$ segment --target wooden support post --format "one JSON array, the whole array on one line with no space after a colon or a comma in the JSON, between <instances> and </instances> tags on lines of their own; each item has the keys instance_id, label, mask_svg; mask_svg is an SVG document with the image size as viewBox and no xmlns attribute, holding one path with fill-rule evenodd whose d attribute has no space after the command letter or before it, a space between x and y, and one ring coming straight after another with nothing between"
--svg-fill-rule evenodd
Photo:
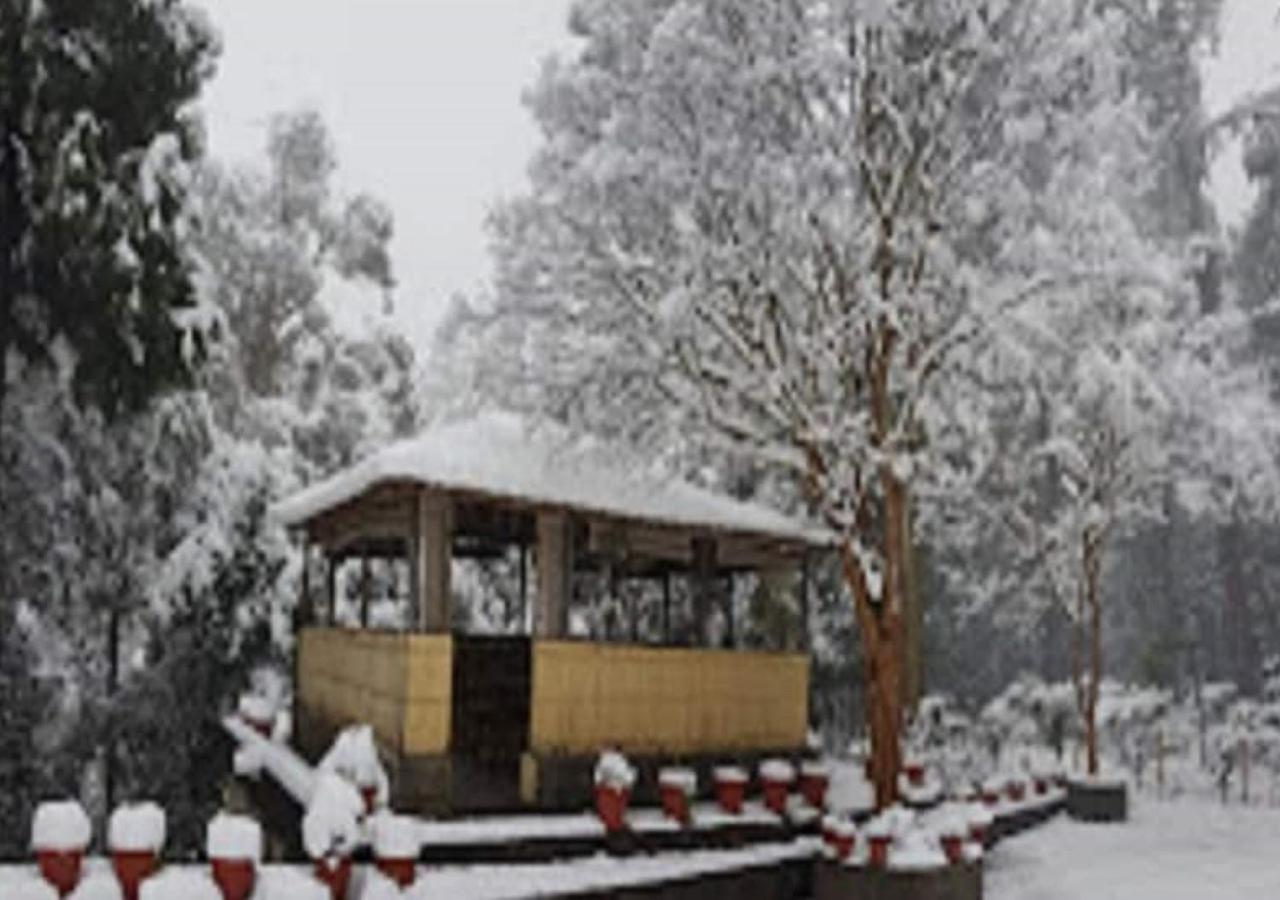
<instances>
[{"instance_id":1,"label":"wooden support post","mask_svg":"<svg viewBox=\"0 0 1280 900\"><path fill-rule=\"evenodd\" d=\"M518 577L519 589L519 632L528 635L531 631L531 624L529 620L527 554L527 545L522 536L519 543Z\"/></svg>"},{"instance_id":2,"label":"wooden support post","mask_svg":"<svg viewBox=\"0 0 1280 900\"><path fill-rule=\"evenodd\" d=\"M315 619L312 593L310 580L312 549L309 536L304 536L302 547L302 567L300 583L300 595L297 609L296 622L299 627L303 627L311 625Z\"/></svg>"},{"instance_id":3,"label":"wooden support post","mask_svg":"<svg viewBox=\"0 0 1280 900\"><path fill-rule=\"evenodd\" d=\"M663 644L670 644L671 640L671 575L669 569L664 569L662 583L663 590L661 619L662 639Z\"/></svg>"},{"instance_id":4,"label":"wooden support post","mask_svg":"<svg viewBox=\"0 0 1280 900\"><path fill-rule=\"evenodd\" d=\"M807 654L811 649L810 574L810 556L806 549L801 558L799 597L799 612L800 620L799 635L800 649Z\"/></svg>"},{"instance_id":5,"label":"wooden support post","mask_svg":"<svg viewBox=\"0 0 1280 900\"><path fill-rule=\"evenodd\" d=\"M326 626L331 627L337 626L337 571L339 563L337 558L326 551L324 555L326 566L326 593L325 597L326 609Z\"/></svg>"},{"instance_id":6,"label":"wooden support post","mask_svg":"<svg viewBox=\"0 0 1280 900\"><path fill-rule=\"evenodd\" d=\"M569 607L571 598L574 557L572 523L568 513L548 510L537 513L537 550L536 555L538 587L534 621L535 637L556 639L567 636Z\"/></svg>"},{"instance_id":7,"label":"wooden support post","mask_svg":"<svg viewBox=\"0 0 1280 900\"><path fill-rule=\"evenodd\" d=\"M414 581L415 625L418 632L447 633L451 627L452 502L446 494L423 489L418 493L416 513L414 521L412 576Z\"/></svg>"},{"instance_id":8,"label":"wooden support post","mask_svg":"<svg viewBox=\"0 0 1280 900\"><path fill-rule=\"evenodd\" d=\"M362 558L362 579L360 613L360 625L362 629L367 629L369 625L369 615L373 583L371 561L366 551Z\"/></svg>"},{"instance_id":9,"label":"wooden support post","mask_svg":"<svg viewBox=\"0 0 1280 900\"><path fill-rule=\"evenodd\" d=\"M694 646L711 646L710 613L713 608L715 589L716 547L714 538L706 537L695 537L692 542L693 561L692 598L693 621L691 627L688 643Z\"/></svg>"}]
</instances>

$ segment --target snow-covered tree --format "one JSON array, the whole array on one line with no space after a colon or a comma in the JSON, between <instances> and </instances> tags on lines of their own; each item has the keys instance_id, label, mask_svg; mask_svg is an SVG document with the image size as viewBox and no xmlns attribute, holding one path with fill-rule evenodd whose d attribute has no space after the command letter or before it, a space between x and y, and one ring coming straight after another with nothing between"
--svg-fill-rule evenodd
<instances>
[{"instance_id":1,"label":"snow-covered tree","mask_svg":"<svg viewBox=\"0 0 1280 900\"><path fill-rule=\"evenodd\" d=\"M1003 251L1041 201L1044 168L1081 171L1138 125L1116 90L1115 21L1052 3L733 3L673 0L661 3L581 2L570 20L582 46L574 61L549 63L529 100L546 138L532 168L534 193L501 209L496 219L499 309L524 324L512 353L544 383L544 408L593 430L667 436L684 429L787 472L812 511L834 530L861 640L878 803L892 801L897 777L904 590L913 536L936 526L937 499L970 489L976 449L971 438L987 396L975 361L1006 340L1006 314L1056 280L1087 278L1080 269L1042 273ZM1048 243L1067 240L1040 228L1032 235Z\"/></svg>"}]
</instances>

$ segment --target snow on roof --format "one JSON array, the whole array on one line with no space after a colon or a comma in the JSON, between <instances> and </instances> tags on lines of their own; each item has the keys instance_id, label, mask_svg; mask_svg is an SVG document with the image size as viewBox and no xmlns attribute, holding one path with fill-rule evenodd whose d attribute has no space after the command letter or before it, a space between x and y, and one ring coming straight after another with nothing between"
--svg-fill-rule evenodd
<instances>
[{"instance_id":1,"label":"snow on roof","mask_svg":"<svg viewBox=\"0 0 1280 900\"><path fill-rule=\"evenodd\" d=\"M443 489L474 491L494 496L678 526L739 532L822 545L831 543L829 533L796 521L767 507L736 500L681 481L623 468L624 454L590 439L574 439L556 426L532 427L519 417L505 413L489 413L432 428L415 438L397 442L345 470L308 487L274 506L273 514L286 525L298 526L384 482L408 481Z\"/></svg>"}]
</instances>

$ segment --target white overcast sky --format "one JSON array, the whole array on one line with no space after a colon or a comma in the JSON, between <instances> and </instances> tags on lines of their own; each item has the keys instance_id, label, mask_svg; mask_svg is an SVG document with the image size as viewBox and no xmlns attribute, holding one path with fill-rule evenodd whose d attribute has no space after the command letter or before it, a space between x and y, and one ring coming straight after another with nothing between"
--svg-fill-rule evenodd
<instances>
[{"instance_id":1,"label":"white overcast sky","mask_svg":"<svg viewBox=\"0 0 1280 900\"><path fill-rule=\"evenodd\" d=\"M217 76L206 91L205 104L212 154L228 160L250 161L261 157L267 117L273 112L307 106L318 109L331 127L339 155L339 188L372 192L391 204L396 220L394 259L399 284L396 303L408 333L424 345L453 292L474 292L488 278L489 264L483 221L494 200L522 190L526 164L537 143L537 133L519 99L547 55L570 48L565 22L571 0L199 0L222 34L224 49ZM1263 84L1280 82L1280 0L1229 0L1220 56L1208 65L1208 102L1216 110ZM1236 159L1227 154L1215 168L1217 191L1227 220L1237 218L1249 199Z\"/></svg>"}]
</instances>

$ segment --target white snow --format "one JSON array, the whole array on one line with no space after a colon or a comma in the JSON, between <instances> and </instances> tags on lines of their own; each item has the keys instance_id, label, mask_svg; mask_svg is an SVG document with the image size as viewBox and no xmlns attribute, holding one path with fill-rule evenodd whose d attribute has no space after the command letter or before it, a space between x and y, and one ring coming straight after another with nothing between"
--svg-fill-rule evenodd
<instances>
[{"instance_id":1,"label":"white snow","mask_svg":"<svg viewBox=\"0 0 1280 900\"><path fill-rule=\"evenodd\" d=\"M735 766L719 766L714 768L713 773L714 780L717 782L730 783L745 783L749 777L747 772L742 768Z\"/></svg>"},{"instance_id":2,"label":"white snow","mask_svg":"<svg viewBox=\"0 0 1280 900\"><path fill-rule=\"evenodd\" d=\"M6 900L59 900L58 893L48 882L36 877L27 877L11 883L7 882L3 884Z\"/></svg>"},{"instance_id":3,"label":"white snow","mask_svg":"<svg viewBox=\"0 0 1280 900\"><path fill-rule=\"evenodd\" d=\"M665 767L660 770L659 777L659 784L664 787L680 789L685 795L692 795L696 792L697 778L696 773L693 769L678 767Z\"/></svg>"},{"instance_id":4,"label":"white snow","mask_svg":"<svg viewBox=\"0 0 1280 900\"><path fill-rule=\"evenodd\" d=\"M73 892L68 896L68 900L123 900L123 894L118 881L112 874L99 872L85 876Z\"/></svg>"},{"instance_id":5,"label":"white snow","mask_svg":"<svg viewBox=\"0 0 1280 900\"><path fill-rule=\"evenodd\" d=\"M725 529L824 545L832 543L830 533L794 521L766 507L740 502L681 481L642 476L617 464L625 456L596 442L575 439L551 426L532 427L515 414L492 412L430 429L415 438L393 444L352 467L307 488L272 507L274 516L287 525L298 525L317 514L349 500L381 482L410 481L443 488L479 491L498 497L517 498L528 502L577 507L595 512L685 526Z\"/></svg>"},{"instance_id":6,"label":"white snow","mask_svg":"<svg viewBox=\"0 0 1280 900\"><path fill-rule=\"evenodd\" d=\"M372 727L368 725L355 725L341 731L317 767L317 772L322 773L328 772L338 774L359 787L377 787L378 805L385 805L389 797L389 779L380 761L374 739Z\"/></svg>"},{"instance_id":7,"label":"white snow","mask_svg":"<svg viewBox=\"0 0 1280 900\"><path fill-rule=\"evenodd\" d=\"M139 894L139 900L222 900L221 893L207 873L202 870L169 867L153 876L142 881Z\"/></svg>"},{"instance_id":8,"label":"white snow","mask_svg":"<svg viewBox=\"0 0 1280 900\"><path fill-rule=\"evenodd\" d=\"M771 782L791 784L795 779L795 770L793 765L785 760L775 758L765 760L759 764L759 772L761 779Z\"/></svg>"},{"instance_id":9,"label":"white snow","mask_svg":"<svg viewBox=\"0 0 1280 900\"><path fill-rule=\"evenodd\" d=\"M599 756L594 771L594 782L598 785L603 785L628 791L634 784L636 779L636 771L622 754L616 751L605 751Z\"/></svg>"},{"instance_id":10,"label":"white snow","mask_svg":"<svg viewBox=\"0 0 1280 900\"><path fill-rule=\"evenodd\" d=\"M1062 818L1006 841L987 858L985 882L987 900L1078 900L1082 898L1124 898L1128 900L1199 900L1203 898L1256 898L1280 896L1280 859L1274 846L1280 830L1280 810L1224 807L1209 801L1144 802L1138 798L1131 806L1131 820L1126 824L1106 825L1076 823Z\"/></svg>"},{"instance_id":11,"label":"white snow","mask_svg":"<svg viewBox=\"0 0 1280 900\"><path fill-rule=\"evenodd\" d=\"M821 761L806 760L801 762L800 771L803 776L818 778L830 778L832 769L830 765Z\"/></svg>"},{"instance_id":12,"label":"white snow","mask_svg":"<svg viewBox=\"0 0 1280 900\"><path fill-rule=\"evenodd\" d=\"M206 849L208 858L228 860L251 860L256 862L261 859L263 839L260 825L254 820L246 816L218 813L210 822L207 828L207 836Z\"/></svg>"},{"instance_id":13,"label":"white snow","mask_svg":"<svg viewBox=\"0 0 1280 900\"><path fill-rule=\"evenodd\" d=\"M399 886L393 881L374 868L367 872L363 889L360 894L360 900L400 900L404 895Z\"/></svg>"},{"instance_id":14,"label":"white snow","mask_svg":"<svg viewBox=\"0 0 1280 900\"><path fill-rule=\"evenodd\" d=\"M329 890L308 871L281 867L267 870L261 873L259 882L261 886L255 890L254 896L255 900L331 900Z\"/></svg>"},{"instance_id":15,"label":"white snow","mask_svg":"<svg viewBox=\"0 0 1280 900\"><path fill-rule=\"evenodd\" d=\"M372 841L376 856L381 859L417 859L421 848L417 819L384 812L375 816L371 821Z\"/></svg>"},{"instance_id":16,"label":"white snow","mask_svg":"<svg viewBox=\"0 0 1280 900\"><path fill-rule=\"evenodd\" d=\"M108 832L110 850L121 851L149 851L158 853L163 847L166 834L166 817L164 812L156 803L147 802L138 804L126 804L117 808L110 818Z\"/></svg>"},{"instance_id":17,"label":"white snow","mask_svg":"<svg viewBox=\"0 0 1280 900\"><path fill-rule=\"evenodd\" d=\"M91 826L88 818L80 804L75 800L45 802L39 805L34 816L32 826L32 845L34 849L61 851L86 849L91 839Z\"/></svg>"},{"instance_id":18,"label":"white snow","mask_svg":"<svg viewBox=\"0 0 1280 900\"><path fill-rule=\"evenodd\" d=\"M354 785L343 777L325 771L318 776L316 785L302 822L303 844L309 856L318 860L331 855L344 856L350 854L361 842L359 822L364 810L364 802Z\"/></svg>"},{"instance_id":19,"label":"white snow","mask_svg":"<svg viewBox=\"0 0 1280 900\"><path fill-rule=\"evenodd\" d=\"M237 710L241 716L248 720L258 723L273 724L277 708L270 698L256 693L247 693L240 696L238 703Z\"/></svg>"},{"instance_id":20,"label":"white snow","mask_svg":"<svg viewBox=\"0 0 1280 900\"><path fill-rule=\"evenodd\" d=\"M262 765L290 795L304 807L309 803L315 785L316 775L313 769L286 745L266 738L249 726L237 716L229 716L223 720L224 729L236 739L242 747L256 753Z\"/></svg>"}]
</instances>

